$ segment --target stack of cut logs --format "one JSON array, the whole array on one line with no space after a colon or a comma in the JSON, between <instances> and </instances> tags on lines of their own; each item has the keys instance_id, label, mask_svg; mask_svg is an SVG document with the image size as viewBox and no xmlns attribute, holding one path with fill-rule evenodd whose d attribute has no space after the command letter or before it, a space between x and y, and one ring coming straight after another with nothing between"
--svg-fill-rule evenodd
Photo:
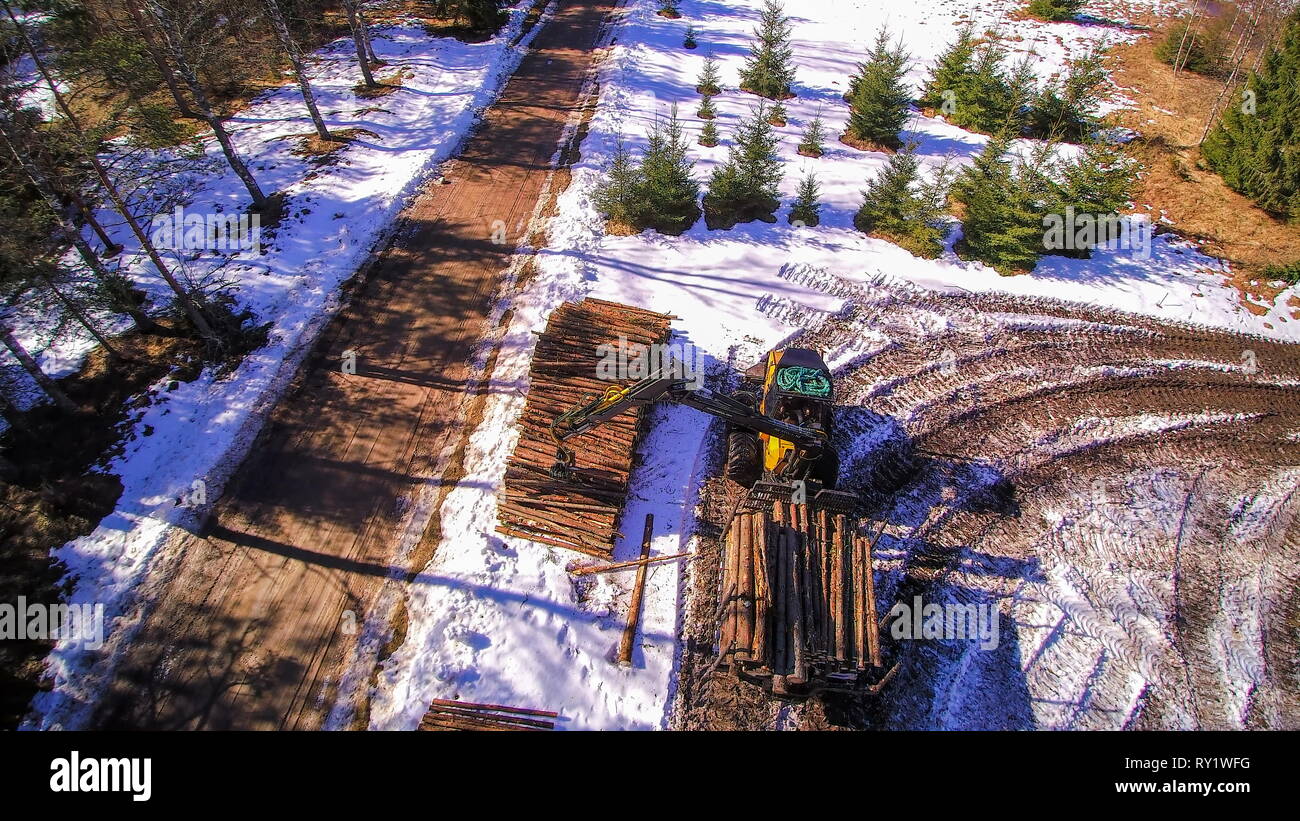
<instances>
[{"instance_id":1,"label":"stack of cut logs","mask_svg":"<svg viewBox=\"0 0 1300 821\"><path fill-rule=\"evenodd\" d=\"M474 731L489 730L502 731L511 730L534 731L550 730L554 728L554 720L559 715L554 712L509 706L442 700L435 700L419 724L419 729L425 731Z\"/></svg>"},{"instance_id":2,"label":"stack of cut logs","mask_svg":"<svg viewBox=\"0 0 1300 821\"><path fill-rule=\"evenodd\" d=\"M722 662L741 676L770 685L774 694L818 690L856 691L881 662L870 540L856 534L857 522L853 516L777 500L769 510L739 512L732 518L724 543L720 572L720 610L719 645Z\"/></svg>"},{"instance_id":3,"label":"stack of cut logs","mask_svg":"<svg viewBox=\"0 0 1300 821\"><path fill-rule=\"evenodd\" d=\"M569 440L565 445L575 452L574 481L558 481L549 474L558 452L549 427L556 416L602 394L611 387L629 385L634 379L617 382L597 378L601 345L618 345L621 336L630 344L648 345L668 342L671 316L600 300L586 299L579 303L564 303L550 317L545 331L539 336L531 366L529 394L520 422L520 438L506 470L503 494L498 507L498 532L569 549L611 560L617 522L626 498L628 478L641 428L641 412L628 412L605 423L596 430Z\"/></svg>"}]
</instances>

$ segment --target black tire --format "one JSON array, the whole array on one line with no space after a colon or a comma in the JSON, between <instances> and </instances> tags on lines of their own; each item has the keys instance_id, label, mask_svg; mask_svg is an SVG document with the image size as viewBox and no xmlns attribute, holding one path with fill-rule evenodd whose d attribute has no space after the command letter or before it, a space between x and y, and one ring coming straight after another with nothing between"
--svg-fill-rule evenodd
<instances>
[{"instance_id":1,"label":"black tire","mask_svg":"<svg viewBox=\"0 0 1300 821\"><path fill-rule=\"evenodd\" d=\"M828 446L824 450L813 467L812 478L828 490L834 490L837 484L840 466L838 454L834 449Z\"/></svg>"},{"instance_id":2,"label":"black tire","mask_svg":"<svg viewBox=\"0 0 1300 821\"><path fill-rule=\"evenodd\" d=\"M760 478L761 470L759 441L757 435L748 431L736 430L729 433L727 445L726 477L747 489L752 487Z\"/></svg>"}]
</instances>

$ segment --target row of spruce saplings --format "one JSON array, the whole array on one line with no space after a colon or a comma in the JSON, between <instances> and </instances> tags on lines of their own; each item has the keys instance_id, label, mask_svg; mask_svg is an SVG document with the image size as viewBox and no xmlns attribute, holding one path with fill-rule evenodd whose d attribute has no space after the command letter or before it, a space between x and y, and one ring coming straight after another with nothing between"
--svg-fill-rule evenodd
<instances>
[{"instance_id":1,"label":"row of spruce saplings","mask_svg":"<svg viewBox=\"0 0 1300 821\"><path fill-rule=\"evenodd\" d=\"M938 61L920 99L914 101L904 79L912 61L905 48L882 29L843 96L851 111L841 142L858 149L891 152L888 166L868 183L854 223L861 231L893 241L920 257L938 257L950 227L949 200L961 205L965 234L957 252L1008 274L1032 269L1045 249L1043 217L1073 207L1077 213L1110 214L1128 205L1135 180L1134 167L1112 147L1093 138L1099 127L1097 112L1106 75L1099 49L1070 62L1065 71L1040 85L1035 78L1032 54L1009 66L1007 45L996 38L980 38L967 26ZM709 179L701 210L710 229L756 220L774 221L783 166L777 155L778 129L787 123L783 101L794 97L788 24L777 3L769 2L740 78L740 88L763 98L736 126L726 162L717 167ZM675 235L689 229L701 216L699 185L675 105L667 118L655 121L639 160L620 143L594 201L616 231L652 229ZM964 128L995 136L975 163L958 176L946 160L924 180L915 143L901 137L915 103ZM697 142L708 147L718 144L713 97L722 92L718 63L710 56L696 85L702 99L697 114L705 122ZM820 218L819 186L815 171L803 176L787 219L793 224L817 225ZM805 125L797 152L814 159L825 152L826 129L819 114ZM1012 139L1023 136L1044 140L1026 154L1009 156ZM1073 160L1060 159L1054 145L1063 140L1085 143ZM1050 252L1087 257L1087 247Z\"/></svg>"}]
</instances>

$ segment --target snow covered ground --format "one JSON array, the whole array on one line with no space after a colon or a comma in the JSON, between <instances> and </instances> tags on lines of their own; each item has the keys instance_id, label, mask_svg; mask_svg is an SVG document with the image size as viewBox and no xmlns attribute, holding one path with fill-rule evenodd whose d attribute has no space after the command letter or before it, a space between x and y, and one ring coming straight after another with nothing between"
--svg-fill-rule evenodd
<instances>
[{"instance_id":1,"label":"snow covered ground","mask_svg":"<svg viewBox=\"0 0 1300 821\"><path fill-rule=\"evenodd\" d=\"M787 103L791 123L780 130L787 173L781 190L788 201L802 172L816 170L823 190L822 225L804 228L757 223L710 233L702 221L683 236L607 237L589 199L620 133L633 148L643 146L648 125L676 101L689 130L697 130L695 82L706 53L718 57L727 90L718 99L723 146L693 149L700 180L724 157L732 127L756 99L734 90L760 0L683 0L681 21L659 18L652 0L630 0L614 33L618 41L603 65L598 107L529 286L514 298L491 379L525 388L532 336L559 302L590 295L676 314L675 329L717 363L745 366L800 329L770 310L775 298L835 311L843 301L792 280L792 266L822 268L857 282L883 275L921 285L1058 298L1296 340L1300 329L1279 310L1258 318L1238 306L1236 292L1222 286L1222 264L1167 236L1157 237L1150 259L1116 251L1085 261L1046 257L1032 275L1009 278L951 255L925 261L851 229L863 185L887 161L883 154L856 151L835 141L848 115L839 96L879 26L887 23L917 59L911 77L917 88L964 19L1012 35L1018 48L1036 48L1043 77L1059 69L1067 55L1098 39L1141 36L1123 26L1002 20L1015 1L921 0L904 4L859 0L792 1L798 98ZM428 40L417 27L386 28L375 41L383 58L413 71L405 91L377 101L378 111L351 97L350 44L341 42L317 55L315 84L330 126L360 126L375 132L314 178L277 136L310 129L292 86L267 93L231 125L265 187L290 192L293 212L261 266L232 265L242 300L273 326L272 341L223 381L206 374L143 411L134 428L152 427L109 467L127 485L118 509L92 534L59 551L80 577L74 601L115 601L133 586L150 555L186 510L175 503L197 477L213 496L256 430L258 417L293 373L303 348L333 310L336 287L357 268L407 196L452 148L519 54L505 45L523 18L516 8L503 35L480 46ZM471 436L465 478L447 495L439 512L445 537L422 577L441 582L406 586L409 623L404 644L385 664L371 700L372 728L413 728L433 697L514 704L560 711L564 728L661 728L669 723L684 585L681 564L656 565L649 574L642 638L631 669L612 664L631 574L605 574L577 587L564 570L574 555L495 533L495 494L514 444L522 393L489 392L482 423ZM655 410L615 556L626 559L636 551L645 512L655 513L654 554L689 551L707 431L702 418L687 408ZM972 159L986 139L918 114L909 125L926 165ZM69 679L81 658L67 647L54 654L58 688L37 702L45 716L56 716L79 698ZM194 208L240 208L245 199L228 173L196 189ZM819 110L833 136L823 159L810 160L794 153L803 124ZM1120 4L1097 0L1087 9L1100 19L1123 20ZM698 50L681 48L687 23L695 24ZM48 355L73 368L77 357L58 349ZM1169 7L1179 3L1135 0L1135 7Z\"/></svg>"},{"instance_id":2,"label":"snow covered ground","mask_svg":"<svg viewBox=\"0 0 1300 821\"><path fill-rule=\"evenodd\" d=\"M240 304L255 311L258 322L271 322L270 343L248 356L234 372L218 380L210 370L171 391L162 391L134 418L125 452L102 469L120 477L125 487L114 512L91 533L53 552L67 564L76 583L70 601L104 603L110 623L143 573L151 556L178 524L190 519L195 490L214 500L254 438L264 414L290 380L315 337L338 306L337 291L380 242L409 198L455 149L522 56L536 27L517 45L528 4L512 7L508 24L490 41L472 44L428 36L419 22L373 28L374 47L386 66L380 76L404 71L402 90L376 100L358 99L350 89L359 81L351 39L338 40L311 56L312 80L321 111L331 129L364 128L371 133L344 149L337 164L317 167L291 152L293 143L281 137L308 133L312 128L296 84L269 90L227 122L236 144L265 191L286 192L290 211L260 258L226 260L212 253L175 261L197 282L226 262L220 274L235 283ZM184 206L188 212L240 211L248 205L248 194L211 144L207 145L208 163L174 183L191 193ZM75 712L89 695L78 691L78 673L89 660L79 645L63 643L49 656L56 689L39 696L34 704L44 727L56 722L76 726ZM35 309L20 316L24 338L54 373L75 370L91 342L65 329L45 348L50 332ZM126 249L127 265L140 284L162 302L165 288L138 254L125 226L107 212L100 215Z\"/></svg>"},{"instance_id":3,"label":"snow covered ground","mask_svg":"<svg viewBox=\"0 0 1300 821\"><path fill-rule=\"evenodd\" d=\"M756 223L710 232L701 221L683 236L607 236L589 198L620 135L632 149L643 147L649 125L675 102L688 130L697 131L695 82L707 53L719 58L725 91L717 100L723 144L713 149L692 145L699 180L725 157L729 131L757 99L734 90L761 0L683 0L681 20L661 19L652 0L630 0L615 32L616 44L602 69L599 103L568 188L537 259L538 275L510 305L516 310L492 378L523 386L532 331L541 330L550 311L563 300L592 296L676 314L679 336L701 347L711 362L744 367L799 330L772 307L778 300L834 312L844 301L797 282L797 272L821 268L852 281L900 280L935 289L958 288L1064 299L1206 325L1300 340L1300 323L1289 322L1281 309L1259 318L1239 307L1235 291L1222 286L1222 263L1167 235L1156 237L1149 259L1122 251L1097 253L1091 261L1046 257L1031 276L1008 278L949 253L937 260L920 260L888 242L868 238L851 228L863 185L887 162L883 154L856 151L831 139L826 156L813 161L795 153L803 123L819 112L836 138L847 120L844 86L879 26L886 23L916 57L910 78L917 88L964 20L974 20L977 31L998 27L1020 49L1035 48L1043 78L1060 69L1066 57L1103 38L1113 42L1142 35L1123 26L1002 20L1020 4L958 0L881 3L874 0L807 0L786 4L793 23L798 98L787 102L791 123L779 130L786 173L781 192L788 203L803 172L815 169L823 188L822 224L815 228L791 228L782 209L775 225ZM493 488L500 486L522 395L492 394L468 464L476 465L441 509L446 535L426 573L453 582L412 591L406 642L386 664L371 705L373 728L413 728L432 697L519 704L560 711L568 729L665 727L673 688L674 625L684 600L683 569L674 562L652 568L644 613L643 661L627 671L609 661L621 625L631 574L603 575L594 591L576 588L563 571L572 554L494 534ZM619 559L635 556L644 512L656 513L656 555L692 550L691 516L708 421L686 408L657 409L615 553ZM973 159L987 139L917 113L909 126L926 165ZM1097 1L1086 9L1097 17L1122 23L1125 5ZM687 24L695 25L698 50L681 47ZM1172 8L1180 4L1140 0L1130 8Z\"/></svg>"}]
</instances>

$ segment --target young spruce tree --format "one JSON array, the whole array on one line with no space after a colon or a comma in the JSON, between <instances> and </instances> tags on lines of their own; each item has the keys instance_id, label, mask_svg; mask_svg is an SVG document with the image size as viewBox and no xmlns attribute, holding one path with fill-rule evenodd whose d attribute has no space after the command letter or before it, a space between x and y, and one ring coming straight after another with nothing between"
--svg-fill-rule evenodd
<instances>
[{"instance_id":1,"label":"young spruce tree","mask_svg":"<svg viewBox=\"0 0 1300 821\"><path fill-rule=\"evenodd\" d=\"M1069 62L1063 76L1053 76L1036 95L1030 119L1031 135L1041 139L1057 139L1075 143L1087 142L1099 124L1098 112L1103 91L1108 79L1104 64L1104 51L1099 47Z\"/></svg>"},{"instance_id":2,"label":"young spruce tree","mask_svg":"<svg viewBox=\"0 0 1300 821\"><path fill-rule=\"evenodd\" d=\"M708 55L705 59L704 65L698 80L696 89L699 94L711 96L721 93L721 80L717 60L713 55Z\"/></svg>"},{"instance_id":3,"label":"young spruce tree","mask_svg":"<svg viewBox=\"0 0 1300 821\"><path fill-rule=\"evenodd\" d=\"M699 184L693 175L693 162L687 154L687 141L674 103L666 122L656 119L648 138L647 150L641 165L642 193L646 215L643 221L647 226L668 234L678 234L690 228L699 217Z\"/></svg>"},{"instance_id":4,"label":"young spruce tree","mask_svg":"<svg viewBox=\"0 0 1300 821\"><path fill-rule=\"evenodd\" d=\"M790 224L800 223L805 226L814 227L818 225L820 219L819 215L820 205L819 197L820 193L818 182L814 173L810 172L801 179L791 211L788 218Z\"/></svg>"},{"instance_id":5,"label":"young spruce tree","mask_svg":"<svg viewBox=\"0 0 1300 821\"><path fill-rule=\"evenodd\" d=\"M911 95L904 80L910 59L900 42L890 47L888 31L882 27L867 61L861 65L859 73L852 83L852 98L850 102L850 115L842 141L855 147L879 147L894 149L902 144L898 136L908 118Z\"/></svg>"},{"instance_id":6,"label":"young spruce tree","mask_svg":"<svg viewBox=\"0 0 1300 821\"><path fill-rule=\"evenodd\" d=\"M776 151L778 140L773 128L767 121L766 106L761 102L737 127L734 145L730 148L727 161L713 172L704 201L705 218L710 228L729 228L737 223L756 220L772 221L779 203L778 188L782 175L781 164Z\"/></svg>"},{"instance_id":7,"label":"young spruce tree","mask_svg":"<svg viewBox=\"0 0 1300 821\"><path fill-rule=\"evenodd\" d=\"M1073 20L1084 6L1085 0L1031 0L1028 10L1030 15L1039 19L1052 22L1060 22Z\"/></svg>"},{"instance_id":8,"label":"young spruce tree","mask_svg":"<svg viewBox=\"0 0 1300 821\"><path fill-rule=\"evenodd\" d=\"M965 206L962 250L963 256L984 262L1005 275L1032 270L1044 249L1042 215L1046 209L1035 200L1038 186L1023 164L1018 169L1005 157L1011 138L1004 134L991 140L973 164L964 171L953 186L952 197Z\"/></svg>"},{"instance_id":9,"label":"young spruce tree","mask_svg":"<svg viewBox=\"0 0 1300 821\"><path fill-rule=\"evenodd\" d=\"M597 209L621 229L639 231L649 227L670 234L678 234L688 229L698 219L700 212L698 204L699 184L693 175L693 163L687 155L687 141L674 104L666 122L656 119L648 136L647 148L639 166L620 140L606 175L593 194L593 201Z\"/></svg>"},{"instance_id":10,"label":"young spruce tree","mask_svg":"<svg viewBox=\"0 0 1300 821\"><path fill-rule=\"evenodd\" d=\"M671 19L675 19L681 16L679 8L680 4L680 0L658 0L659 8L657 14L660 16Z\"/></svg>"},{"instance_id":11,"label":"young spruce tree","mask_svg":"<svg viewBox=\"0 0 1300 821\"><path fill-rule=\"evenodd\" d=\"M820 157L824 153L825 129L819 113L813 119L809 121L802 134L801 141L796 151L801 155L815 158Z\"/></svg>"},{"instance_id":12,"label":"young spruce tree","mask_svg":"<svg viewBox=\"0 0 1300 821\"><path fill-rule=\"evenodd\" d=\"M1048 204L1047 210L1059 216L1061 225L1071 225L1066 216L1069 211L1083 215L1116 217L1129 206L1137 181L1135 163L1115 147L1101 143L1094 142L1085 145L1082 151L1075 159L1058 164L1049 183L1050 192L1044 199ZM1105 226L1119 226L1119 222L1096 220L1092 224L1093 229L1081 236L1077 230L1067 248L1049 248L1046 252L1077 258L1089 258L1095 245L1122 237L1111 235ZM1045 235L1044 246L1049 244Z\"/></svg>"},{"instance_id":13,"label":"young spruce tree","mask_svg":"<svg viewBox=\"0 0 1300 821\"><path fill-rule=\"evenodd\" d=\"M712 101L712 95L705 94L702 98L699 108L697 110L697 118L705 120L711 120L716 118L717 114L716 108Z\"/></svg>"},{"instance_id":14,"label":"young spruce tree","mask_svg":"<svg viewBox=\"0 0 1300 821\"><path fill-rule=\"evenodd\" d=\"M1013 92L1003 64L1007 53L1006 46L996 40L989 40L977 48L971 70L960 87L956 90L957 106L950 120L960 127L991 134L997 134L1006 128L1013 105Z\"/></svg>"},{"instance_id":15,"label":"young spruce tree","mask_svg":"<svg viewBox=\"0 0 1300 821\"><path fill-rule=\"evenodd\" d=\"M1133 198L1137 182L1136 163L1115 146L1095 141L1084 144L1083 149L1075 159L1062 164L1059 170L1059 196L1064 205L1073 205L1077 211L1098 214L1118 213L1128 208Z\"/></svg>"},{"instance_id":16,"label":"young spruce tree","mask_svg":"<svg viewBox=\"0 0 1300 821\"><path fill-rule=\"evenodd\" d=\"M790 41L790 23L779 0L767 0L761 16L759 27L755 30L750 56L740 74L740 89L774 100L778 100L792 96L791 88L794 78L792 61L793 53Z\"/></svg>"},{"instance_id":17,"label":"young spruce tree","mask_svg":"<svg viewBox=\"0 0 1300 821\"><path fill-rule=\"evenodd\" d=\"M920 99L921 105L938 110L943 115L952 116L973 73L973 65L977 47L973 25L968 23L958 33L957 39L939 57Z\"/></svg>"},{"instance_id":18,"label":"young spruce tree","mask_svg":"<svg viewBox=\"0 0 1300 821\"><path fill-rule=\"evenodd\" d=\"M920 176L920 166L914 144L908 144L891 156L888 164L869 183L863 194L863 203L855 215L854 224L858 230L892 241L917 256L928 258L936 257L943 251L943 240L946 233L944 211L949 180L947 165L940 169L931 183L924 183Z\"/></svg>"},{"instance_id":19,"label":"young spruce tree","mask_svg":"<svg viewBox=\"0 0 1300 821\"><path fill-rule=\"evenodd\" d=\"M717 146L720 140L716 124L713 119L706 120L698 139L698 144L707 147L713 147Z\"/></svg>"},{"instance_id":20,"label":"young spruce tree","mask_svg":"<svg viewBox=\"0 0 1300 821\"><path fill-rule=\"evenodd\" d=\"M1300 109L1300 9L1288 16L1277 45L1264 59L1258 72L1252 73L1245 86L1224 109L1219 121L1202 144L1202 152L1209 166L1222 177L1228 186L1253 200L1264 210L1281 217L1300 218Z\"/></svg>"},{"instance_id":21,"label":"young spruce tree","mask_svg":"<svg viewBox=\"0 0 1300 821\"><path fill-rule=\"evenodd\" d=\"M1025 130L1033 114L1033 106L1038 96L1037 77L1034 65L1036 55L1031 52L1015 63L1007 77L1007 91L1005 107L1005 118L1000 125L996 125L994 130L1004 130L1014 135L1021 135Z\"/></svg>"},{"instance_id":22,"label":"young spruce tree","mask_svg":"<svg viewBox=\"0 0 1300 821\"><path fill-rule=\"evenodd\" d=\"M641 222L643 176L629 151L620 138L613 159L603 179L597 186L593 194L593 202L597 210L611 222L636 230Z\"/></svg>"}]
</instances>

